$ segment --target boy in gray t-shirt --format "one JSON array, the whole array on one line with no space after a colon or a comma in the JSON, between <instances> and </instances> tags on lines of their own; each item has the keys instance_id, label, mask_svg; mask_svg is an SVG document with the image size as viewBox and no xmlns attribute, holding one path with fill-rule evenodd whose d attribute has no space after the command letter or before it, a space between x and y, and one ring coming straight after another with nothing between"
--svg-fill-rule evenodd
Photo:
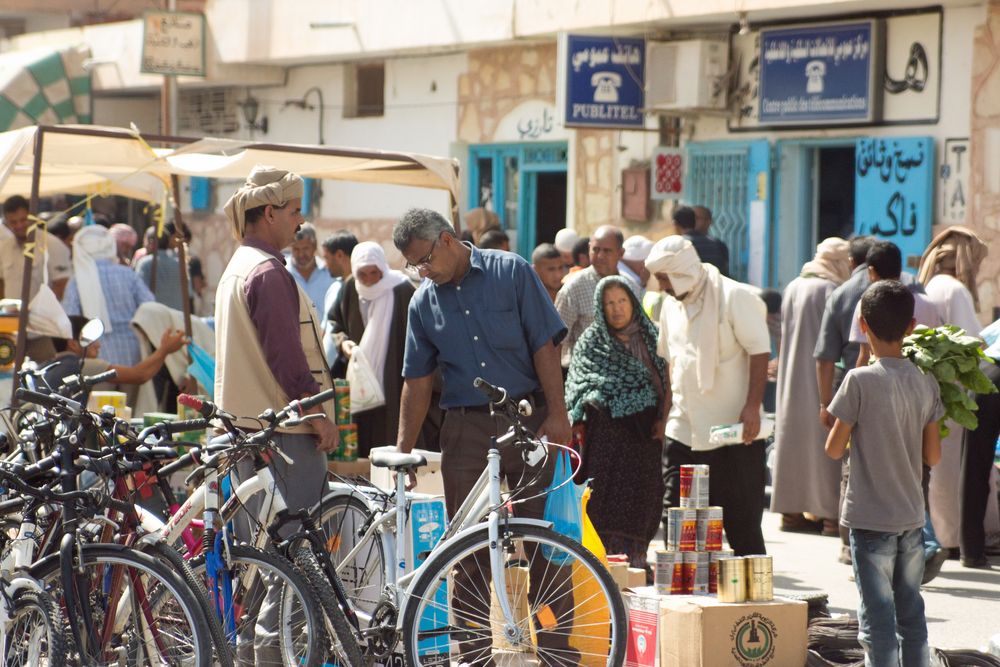
<instances>
[{"instance_id":1,"label":"boy in gray t-shirt","mask_svg":"<svg viewBox=\"0 0 1000 667\"><path fill-rule=\"evenodd\" d=\"M861 326L877 361L869 366L850 370L828 409L837 420L826 441L826 453L837 460L849 449L851 471L841 513L841 523L849 529L855 579L859 594L859 639L864 647L867 666L898 665L925 667L929 661L924 604L919 590L925 562L921 530L925 519L921 482L922 464L935 465L941 456L938 422L944 413L936 380L922 372L902 355L902 339L913 330L914 297L901 282L888 280L871 285L861 299Z\"/></svg>"}]
</instances>

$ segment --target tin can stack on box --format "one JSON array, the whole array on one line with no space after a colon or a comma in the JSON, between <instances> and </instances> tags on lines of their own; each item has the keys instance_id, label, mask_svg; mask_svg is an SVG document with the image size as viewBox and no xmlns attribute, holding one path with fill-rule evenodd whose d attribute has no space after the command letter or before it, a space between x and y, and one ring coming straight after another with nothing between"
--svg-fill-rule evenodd
<instances>
[{"instance_id":1,"label":"tin can stack on box","mask_svg":"<svg viewBox=\"0 0 1000 667\"><path fill-rule=\"evenodd\" d=\"M752 555L743 557L724 557L719 559L717 575L718 597L721 602L741 603L746 601L757 602L773 601L773 561L771 556L763 555Z\"/></svg>"},{"instance_id":2,"label":"tin can stack on box","mask_svg":"<svg viewBox=\"0 0 1000 667\"><path fill-rule=\"evenodd\" d=\"M327 455L328 460L343 461L355 461L358 457L358 437L357 424L352 422L350 395L350 387L348 381L341 379L334 379L335 397L335 422L338 428L339 442L338 448Z\"/></svg>"},{"instance_id":3,"label":"tin can stack on box","mask_svg":"<svg viewBox=\"0 0 1000 667\"><path fill-rule=\"evenodd\" d=\"M680 506L668 510L668 529L665 542L666 550L657 553L654 581L659 594L715 594L717 576L713 576L723 545L722 507L709 506L709 465L686 465L681 467L680 490Z\"/></svg>"}]
</instances>

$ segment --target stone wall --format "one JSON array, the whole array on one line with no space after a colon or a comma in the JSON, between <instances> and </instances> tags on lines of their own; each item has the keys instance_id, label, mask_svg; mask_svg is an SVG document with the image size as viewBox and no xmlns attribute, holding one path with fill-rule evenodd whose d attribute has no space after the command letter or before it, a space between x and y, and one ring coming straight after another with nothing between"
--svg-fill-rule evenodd
<instances>
[{"instance_id":1,"label":"stone wall","mask_svg":"<svg viewBox=\"0 0 1000 667\"><path fill-rule=\"evenodd\" d=\"M987 21L976 30L973 53L972 96L970 105L971 201L971 210L967 219L969 226L977 232L989 246L990 252L979 271L979 292L981 304L980 319L985 322L993 321L993 309L1000 304L1000 163L1000 59L1000 1L993 0L989 3Z\"/></svg>"}]
</instances>

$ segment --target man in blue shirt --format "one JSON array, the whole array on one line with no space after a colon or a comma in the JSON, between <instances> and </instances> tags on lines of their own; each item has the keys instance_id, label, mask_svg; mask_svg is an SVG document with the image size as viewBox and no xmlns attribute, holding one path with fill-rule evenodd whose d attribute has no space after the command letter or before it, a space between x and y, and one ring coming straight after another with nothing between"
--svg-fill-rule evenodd
<instances>
[{"instance_id":1,"label":"man in blue shirt","mask_svg":"<svg viewBox=\"0 0 1000 667\"><path fill-rule=\"evenodd\" d=\"M285 264L297 283L304 289L318 314L324 307L324 302L327 291L333 283L333 278L324 266L320 266L316 256L317 246L315 227L310 223L306 222L301 225L291 246L291 256Z\"/></svg>"},{"instance_id":2,"label":"man in blue shirt","mask_svg":"<svg viewBox=\"0 0 1000 667\"><path fill-rule=\"evenodd\" d=\"M425 209L412 209L394 226L393 241L406 260L408 269L425 279L410 301L403 371L404 381L397 448L404 453L413 449L430 402L435 370L440 367L444 381L440 405L446 412L440 435L445 503L452 517L484 470L491 437L506 429L489 414L488 399L472 386L477 376L505 389L512 398L532 401L535 410L526 425L557 443L569 443L571 430L565 405L558 345L567 331L537 275L523 258L513 253L479 249L459 241L453 228L439 213ZM517 449L507 448L501 451L501 472L512 489L530 479L528 496L540 493L551 480L555 456L550 457L542 474L528 468ZM456 582L455 613L468 618L489 618L489 577L463 575L464 582ZM460 643L463 661L476 666L490 663L488 623L483 636ZM538 643L560 654L560 664L576 664L576 652L567 645L565 632L538 632ZM568 589L554 611L560 628L572 626L573 594ZM545 507L544 495L514 506L517 515L540 519ZM552 579L543 557L531 554L531 581ZM534 584L528 598L539 592ZM571 581L554 583L571 587Z\"/></svg>"}]
</instances>

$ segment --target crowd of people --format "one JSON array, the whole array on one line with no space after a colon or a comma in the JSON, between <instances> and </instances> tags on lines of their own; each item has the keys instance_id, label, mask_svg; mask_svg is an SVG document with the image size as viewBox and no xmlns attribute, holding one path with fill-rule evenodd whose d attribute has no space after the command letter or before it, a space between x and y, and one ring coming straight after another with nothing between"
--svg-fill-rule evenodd
<instances>
[{"instance_id":1,"label":"crowd of people","mask_svg":"<svg viewBox=\"0 0 1000 667\"><path fill-rule=\"evenodd\" d=\"M534 407L526 425L553 442L570 443L580 452L579 479L593 480L588 514L609 552L626 554L634 566L645 567L648 547L679 500L681 466L704 463L711 467L710 504L723 507L725 536L737 556L766 553L761 524L768 472L774 477L771 510L781 514L783 531L813 531L843 539L839 559L853 564L860 594L861 638L872 653L892 657L899 648L886 620L894 597L904 656L927 650L920 589L954 555L967 567L986 567L1000 527L991 472L998 425L996 396L976 397L983 413L976 432L954 427L942 442L936 438L942 407L936 384L901 357L902 339L917 325L955 324L978 336L976 273L988 249L964 227L946 227L925 250L916 278L905 272L899 247L874 238L825 239L782 294L739 282L731 277L727 245L710 234L712 215L707 207L678 207L673 213L674 233L654 240L603 224L585 239L566 228L532 251L530 263L514 253L496 214L479 208L464 215L461 234L435 210L412 209L394 226L392 242L406 262L403 271L391 269L383 246L342 229L319 244L316 229L301 216L302 178L284 170L257 166L224 207L239 245L219 283L215 301L216 400L235 415L254 415L325 388L363 358L385 397L382 405L355 411L360 457L377 445L441 450L446 507L453 513L477 480L498 424L472 382L478 375ZM40 229L35 237L45 255L32 277L31 297L45 284L71 315L102 318L108 332L96 353L126 381L145 382L184 341L168 326L154 347L130 326L148 301L176 311L198 299L205 281L195 264L188 294L180 293L178 235L145 234L142 248L134 231L123 225L75 225L64 243ZM313 408L329 416L279 431L278 439L294 462L277 461L290 505L308 506L322 492L325 454L337 448L339 436L327 405ZM6 295L20 295L20 258L28 227L27 202L15 196L5 203L0 253ZM501 471L512 485L527 478L542 491L554 473L551 459L540 474L528 475L520 452L503 452ZM772 461L761 428L769 394L776 414ZM713 439L712 427L740 426L738 444ZM523 516L542 517L543 496L514 507ZM570 652L558 634L542 632L537 641Z\"/></svg>"}]
</instances>

